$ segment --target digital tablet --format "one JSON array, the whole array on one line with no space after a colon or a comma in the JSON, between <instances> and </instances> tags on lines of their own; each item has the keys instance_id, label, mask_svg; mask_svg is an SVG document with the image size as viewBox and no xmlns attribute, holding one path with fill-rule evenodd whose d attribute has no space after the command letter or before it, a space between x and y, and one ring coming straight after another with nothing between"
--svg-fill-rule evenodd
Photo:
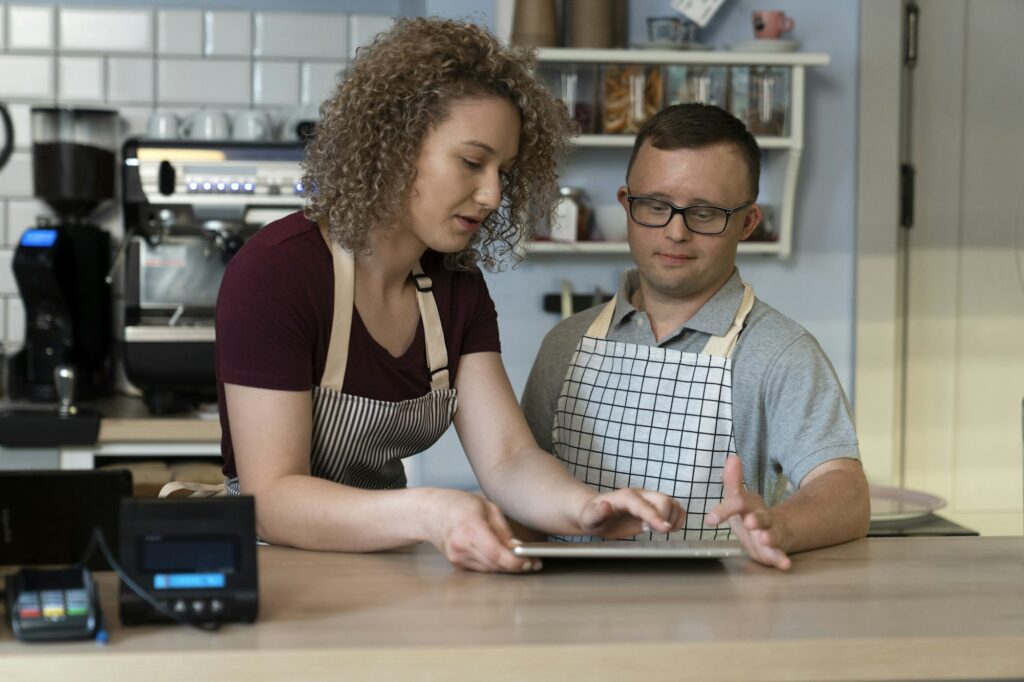
<instances>
[{"instance_id":1,"label":"digital tablet","mask_svg":"<svg viewBox=\"0 0 1024 682\"><path fill-rule=\"evenodd\" d=\"M515 555L525 557L550 558L623 559L719 559L743 556L744 552L740 543L734 540L683 540L659 542L627 541L579 542L549 542L527 543L512 548Z\"/></svg>"}]
</instances>

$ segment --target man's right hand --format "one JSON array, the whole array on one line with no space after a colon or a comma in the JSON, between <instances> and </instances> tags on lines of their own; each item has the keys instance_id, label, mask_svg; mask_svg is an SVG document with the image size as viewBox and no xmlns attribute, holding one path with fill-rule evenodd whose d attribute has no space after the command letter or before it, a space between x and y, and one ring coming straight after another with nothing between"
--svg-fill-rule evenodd
<instances>
[{"instance_id":1,"label":"man's right hand","mask_svg":"<svg viewBox=\"0 0 1024 682\"><path fill-rule=\"evenodd\" d=\"M424 518L428 519L428 539L455 567L482 572L525 572L541 569L540 560L518 557L510 549L518 543L502 513L496 505L479 496L462 491L442 489L425 490L427 503L423 510Z\"/></svg>"}]
</instances>

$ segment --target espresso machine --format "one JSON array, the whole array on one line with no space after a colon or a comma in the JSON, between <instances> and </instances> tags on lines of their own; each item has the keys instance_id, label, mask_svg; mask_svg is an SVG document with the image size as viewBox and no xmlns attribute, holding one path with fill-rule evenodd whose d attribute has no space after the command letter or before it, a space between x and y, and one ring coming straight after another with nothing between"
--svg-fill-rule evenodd
<instances>
[{"instance_id":1,"label":"espresso machine","mask_svg":"<svg viewBox=\"0 0 1024 682\"><path fill-rule=\"evenodd\" d=\"M216 299L227 261L261 226L304 207L301 161L304 155L302 143L150 140L130 138L122 148L123 178L122 197L125 226L124 257L124 323L120 345L126 378L142 392L147 408L156 415L192 410L198 404L217 400L214 361L214 315Z\"/></svg>"},{"instance_id":2,"label":"espresso machine","mask_svg":"<svg viewBox=\"0 0 1024 682\"><path fill-rule=\"evenodd\" d=\"M9 360L8 390L12 399L54 403L58 398L56 376L71 377L74 395L66 395L70 389L64 385L61 399L98 397L112 390L112 347L111 290L105 279L110 260L110 234L90 222L90 216L102 203L114 198L118 116L114 110L48 107L31 109L34 195L52 207L57 219L41 222L23 232L14 251L13 272L25 310L26 326L24 347Z\"/></svg>"}]
</instances>

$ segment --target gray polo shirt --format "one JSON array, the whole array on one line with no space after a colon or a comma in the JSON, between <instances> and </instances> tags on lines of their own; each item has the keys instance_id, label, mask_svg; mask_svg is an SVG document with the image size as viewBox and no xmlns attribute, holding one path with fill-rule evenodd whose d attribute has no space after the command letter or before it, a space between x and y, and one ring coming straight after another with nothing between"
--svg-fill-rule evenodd
<instances>
[{"instance_id":1,"label":"gray polo shirt","mask_svg":"<svg viewBox=\"0 0 1024 682\"><path fill-rule=\"evenodd\" d=\"M815 338L801 326L757 299L733 350L733 427L737 448L744 465L746 487L759 492L771 505L781 500L789 480L797 484L816 466L833 458L860 458L849 404L831 364ZM657 343L646 313L630 304L630 295L639 285L639 274L634 268L623 275L617 295L617 303L607 339L616 341L662 347L685 352L701 352L711 336L722 336L728 331L742 302L743 286L738 270L692 318ZM523 395L522 408L540 448L551 451L555 407L571 359L579 341L603 306L596 306L562 321L547 334L534 364Z\"/></svg>"}]
</instances>

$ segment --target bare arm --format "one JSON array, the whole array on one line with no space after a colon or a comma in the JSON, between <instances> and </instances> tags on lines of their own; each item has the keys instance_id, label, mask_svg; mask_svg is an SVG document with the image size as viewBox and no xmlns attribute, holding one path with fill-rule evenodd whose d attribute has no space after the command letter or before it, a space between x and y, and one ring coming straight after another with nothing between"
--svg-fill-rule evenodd
<instances>
[{"instance_id":1,"label":"bare arm","mask_svg":"<svg viewBox=\"0 0 1024 682\"><path fill-rule=\"evenodd\" d=\"M269 542L308 549L363 552L387 549L422 541L430 541L456 565L477 570L528 570L529 563L513 555L507 547L513 536L496 506L465 492L432 488L418 488L389 491L367 491L310 476L309 460L312 429L312 398L310 392L278 391L227 384L225 392L237 467L242 493L255 495L258 534Z\"/></svg>"},{"instance_id":2,"label":"bare arm","mask_svg":"<svg viewBox=\"0 0 1024 682\"><path fill-rule=\"evenodd\" d=\"M707 516L706 525L714 526L727 522L753 560L782 569L790 567L789 553L837 544L865 536L870 519L870 507L868 487L860 461L852 459L835 459L820 464L805 476L797 492L785 501L773 507L768 507L760 496L743 488L741 463L738 457L730 455L723 471L724 499Z\"/></svg>"},{"instance_id":3,"label":"bare arm","mask_svg":"<svg viewBox=\"0 0 1024 682\"><path fill-rule=\"evenodd\" d=\"M661 532L679 527L686 516L674 499L655 492L630 489L600 494L574 479L557 459L538 448L517 403L498 353L474 353L462 357L456 383L460 401L455 422L461 441L484 492L510 516L525 525L554 534L582 534L597 533L620 537L638 533L645 522Z\"/></svg>"}]
</instances>

